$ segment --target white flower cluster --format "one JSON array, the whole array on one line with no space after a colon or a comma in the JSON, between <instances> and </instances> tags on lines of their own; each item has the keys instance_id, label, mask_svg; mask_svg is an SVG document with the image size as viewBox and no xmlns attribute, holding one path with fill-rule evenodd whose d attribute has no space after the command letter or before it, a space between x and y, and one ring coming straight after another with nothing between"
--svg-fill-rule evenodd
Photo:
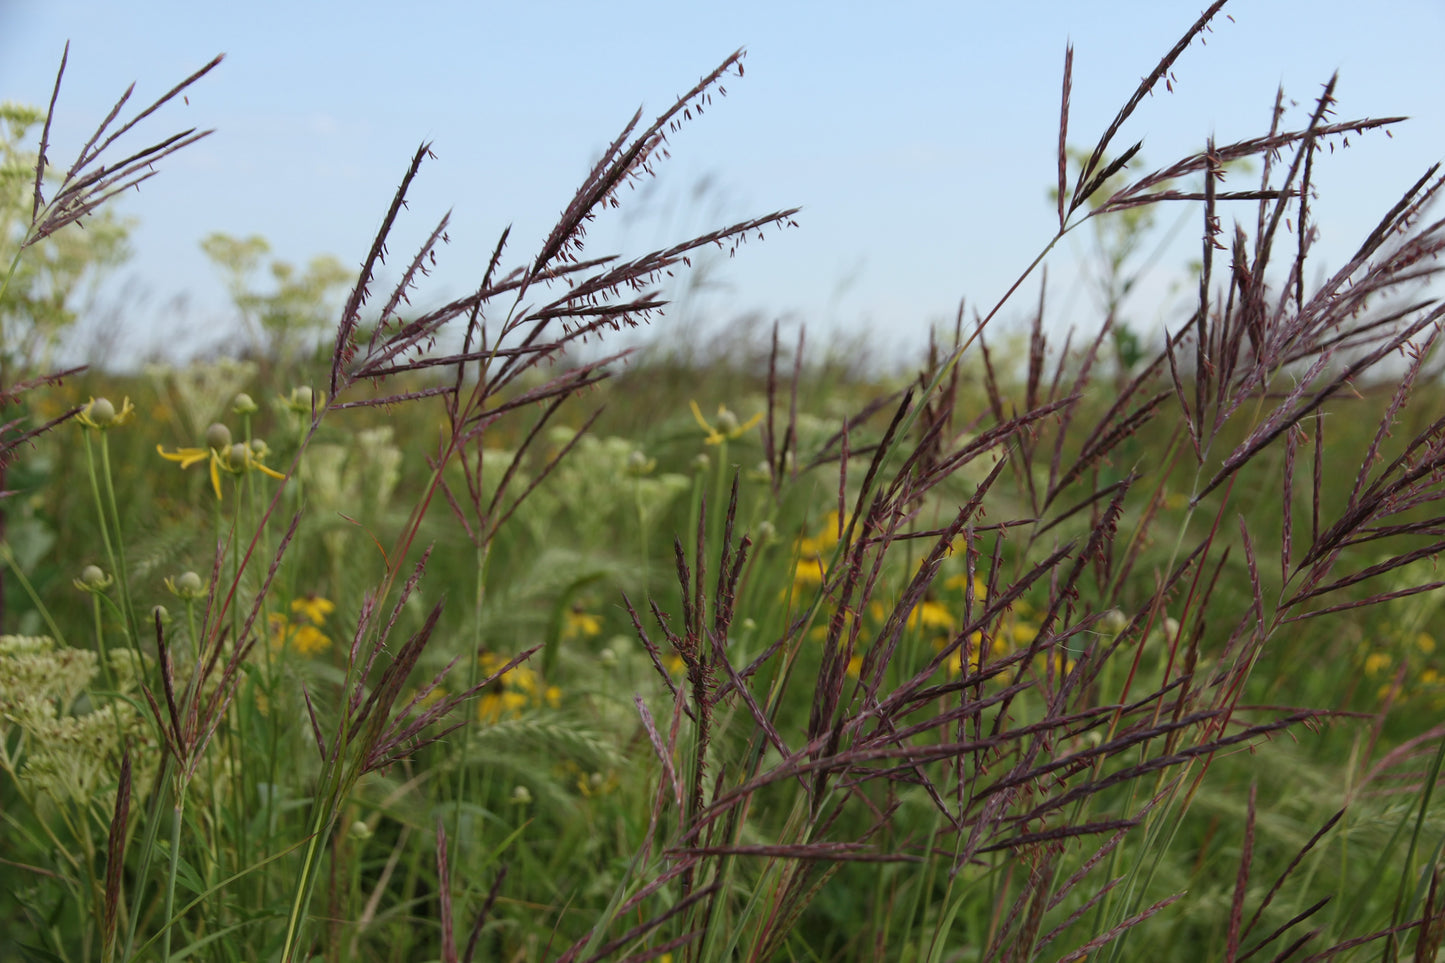
<instances>
[{"instance_id":1,"label":"white flower cluster","mask_svg":"<svg viewBox=\"0 0 1445 963\"><path fill-rule=\"evenodd\" d=\"M59 646L49 637L0 635L0 767L30 793L47 796L58 802L101 803L95 794L113 787L123 746L148 741L149 729L131 701L117 698L96 706L86 694L100 673L100 661L95 652ZM108 658L111 679L118 694L135 690L144 667L130 650L116 650Z\"/></svg>"}]
</instances>

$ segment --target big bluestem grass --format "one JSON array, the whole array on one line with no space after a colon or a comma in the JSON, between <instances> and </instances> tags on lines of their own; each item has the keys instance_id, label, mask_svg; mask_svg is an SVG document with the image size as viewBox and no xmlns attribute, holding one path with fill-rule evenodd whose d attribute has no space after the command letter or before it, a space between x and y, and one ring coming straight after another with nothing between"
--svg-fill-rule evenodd
<instances>
[{"instance_id":1,"label":"big bluestem grass","mask_svg":"<svg viewBox=\"0 0 1445 963\"><path fill-rule=\"evenodd\" d=\"M1411 187L1337 274L1308 287L1313 169L1334 145L1391 120L1333 121L1333 80L1296 128L1276 103L1267 133L1136 175L1112 141L1224 5L1216 2L1151 71L1069 178L1072 51L1064 55L1055 233L995 306L959 320L908 384L859 386L809 376L804 350L774 333L755 369L714 392L693 372L667 392L668 365L641 365L609 387L613 354L580 361L573 349L660 312L655 283L698 251L790 223L793 210L745 221L636 258L588 258L585 228L666 155L667 140L742 64L736 53L646 126L639 111L599 159L538 249L514 267L504 231L472 294L425 311L409 307L452 225L443 217L385 291L378 272L429 147L418 149L362 263L326 362L268 414L247 395L169 420L189 435L139 442L141 423L104 434L93 496L117 589L100 572L84 612L49 604L54 640L6 642L0 687L14 873L0 948L56 958L717 960L852 959L1429 958L1441 935L1435 796L1445 732L1416 721L1439 695L1423 684L1440 543L1441 421L1418 410L1440 394L1432 361L1439 311L1423 290L1445 237L1425 209L1441 185L1433 170ZM1041 293L1020 351L1003 348L996 321L1068 232L1137 205L1187 203L1202 211L1199 302L1135 370L1110 370L1108 331L1060 344ZM94 723L107 706L109 761L91 764L86 798L58 798L68 733ZM183 457L203 472L141 470L229 407L236 436ZM60 637L126 643L103 686L61 678L81 654ZM138 538L129 520L163 503L191 531ZM185 614L139 616L167 572ZM1224 190L1228 165L1251 158L1263 169L1257 188ZM638 424L640 399L662 390L664 417ZM264 478L257 432L277 446Z\"/></svg>"},{"instance_id":2,"label":"big bluestem grass","mask_svg":"<svg viewBox=\"0 0 1445 963\"><path fill-rule=\"evenodd\" d=\"M134 84L125 91L46 198L46 176L50 169L48 153L51 124L70 50L67 43L56 77L36 156L30 218L19 237L5 239L15 246L0 282L0 300L4 297L23 259L36 245L62 230L82 228L86 218L116 196L156 175L155 163L209 135L210 131L184 130L115 160L114 155L124 149L119 141L151 115L179 96L222 61L219 56L130 118L117 123L134 90ZM17 407L26 393L39 385L54 385L80 368L38 375L34 372L14 370L16 361L5 337L6 332L0 329L0 409ZM17 449L79 412L78 406L36 425L24 417L9 419L0 428L0 492L5 490L6 467L14 460ZM5 515L0 512L0 540L5 534ZM15 566L7 547L7 563L14 572ZM103 527L109 545L110 525ZM111 551L112 567L120 559ZM4 602L0 597L0 619L4 614ZM0 572L0 590L5 582Z\"/></svg>"},{"instance_id":3,"label":"big bluestem grass","mask_svg":"<svg viewBox=\"0 0 1445 963\"><path fill-rule=\"evenodd\" d=\"M1039 302L1019 394L1006 396L984 332L1004 301L976 321L897 404L882 435L855 441L847 423L825 452L839 465L831 552L820 558L817 590L791 593L770 643L754 654L734 642L751 543L734 532L738 493L712 510L725 516L721 537L700 519L691 548L677 547L677 609L627 607L661 674L667 651L686 666L666 715L638 706L663 771L642 866L618 916L670 892L651 920L579 942L564 958L598 958L630 948L650 959L664 936L689 959L764 958L807 950L793 940L798 918L848 860L912 861L922 868L884 895L916 910L903 946L935 959L959 936L983 958L1086 957L1128 958L1132 932L1184 895L1151 893L1216 759L1333 713L1255 705L1247 696L1258 664L1297 624L1438 589L1436 579L1363 595L1350 591L1439 552L1438 520L1428 514L1440 481L1432 424L1388 462L1378 455L1433 345L1440 310L1419 292L1445 239L1422 212L1441 184L1431 171L1410 189L1344 268L1306 297L1303 268L1311 241L1309 172L1322 147L1393 121L1332 122L1333 80L1303 127L1258 138L1207 150L1132 180L1092 209L1084 203L1128 163L1138 146L1103 164L1116 131L1223 4L1215 4L1152 71L1100 140L1070 190L1064 178L1072 54L1066 56L1059 158L1059 233L1138 204L1199 201L1204 225L1199 307L1099 416L1084 405L1106 330L1079 352L1051 349ZM1316 415L1402 351L1406 367L1338 515L1321 510L1326 470L1318 454L1309 477L1309 537L1294 535L1298 449L1328 424ZM1435 912L1419 903L1433 872L1425 823L1439 759L1427 764L1416 812L1399 823L1408 842L1389 924L1355 939L1381 942L1387 957ZM1266 580L1260 542L1237 512L1236 480L1280 447L1278 580ZM947 560L961 567L967 589L937 652L910 651L909 620L922 620ZM1223 956L1234 960L1259 932L1242 921L1249 893L1255 810L1250 802ZM959 365L976 342L989 406L981 414L958 410ZM1254 243L1239 226L1232 248L1217 242L1225 202L1256 203ZM1226 193L1215 186L1226 162L1263 159L1260 188ZM1323 903L1269 935L1270 952L1292 957L1319 935L1300 931ZM1232 555L1250 588L1244 605L1220 610L1211 598ZM790 426L778 432L769 418L766 465L776 484L788 474ZM1177 419L1158 458L1128 447L1161 416ZM1036 621L1025 640L999 651L1009 613L1026 605ZM1270 261L1286 219L1300 226L1273 289ZM897 816L909 797L927 800L937 817L928 831ZM1367 544L1390 555L1369 565L1342 564L1346 548ZM1232 268L1217 292L1212 271L1215 247L1231 251ZM1206 175L1201 193L1161 186L1194 172ZM958 476L993 452L999 456L964 486ZM1165 529L1158 515L1172 495L1182 498ZM940 891L929 899L911 890L929 878ZM769 412L782 408L770 375ZM809 692L807 720L791 715ZM1336 908L1335 924L1361 914Z\"/></svg>"}]
</instances>

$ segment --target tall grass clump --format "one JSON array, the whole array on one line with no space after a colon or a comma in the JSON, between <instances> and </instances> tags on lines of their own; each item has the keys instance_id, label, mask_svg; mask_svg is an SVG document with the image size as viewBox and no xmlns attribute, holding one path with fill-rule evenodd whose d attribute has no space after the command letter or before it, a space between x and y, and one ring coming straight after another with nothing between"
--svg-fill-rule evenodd
<instances>
[{"instance_id":1,"label":"tall grass clump","mask_svg":"<svg viewBox=\"0 0 1445 963\"><path fill-rule=\"evenodd\" d=\"M428 145L418 148L361 264L324 364L263 384L259 368L217 365L134 384L135 402L57 397L83 442L48 450L90 486L36 494L46 512L85 511L101 534L60 544L74 573L10 566L29 589L35 634L0 636L0 762L6 827L0 955L49 960L818 960L1433 959L1441 939L1439 783L1445 688L1432 668L1445 437L1434 351L1442 309L1426 292L1445 233L1426 210L1444 183L1434 167L1402 195L1339 271L1309 284L1314 169L1336 145L1400 119L1334 120L1334 79L1297 123L1277 95L1267 131L1137 175L1115 136L1225 4L1220 0L1154 66L1069 177L1072 50L1065 51L1058 144L1057 230L998 302L932 344L920 373L901 387L814 375L776 331L758 371L678 373L641 362L608 385L620 354L580 358L575 348L658 314L657 282L697 253L792 223L793 209L745 221L636 257L590 258L585 228L666 155L667 140L742 68L737 52L646 126L640 110L603 153L536 252L515 263L503 231L471 294L426 311L410 308L452 225L443 216L388 285L379 272ZM991 326L1066 234L1124 210L1183 201L1201 211L1198 301L1132 368L1108 358L1112 327L1058 342L1041 294L1021 352L1006 350ZM1251 159L1259 183L1227 190L1224 175Z\"/></svg>"}]
</instances>

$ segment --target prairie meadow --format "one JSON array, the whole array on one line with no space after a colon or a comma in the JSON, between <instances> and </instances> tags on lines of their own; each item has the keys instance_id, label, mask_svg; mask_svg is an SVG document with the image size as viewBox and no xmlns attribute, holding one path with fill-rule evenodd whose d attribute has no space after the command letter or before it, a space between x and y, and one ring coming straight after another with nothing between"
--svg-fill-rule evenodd
<instances>
[{"instance_id":1,"label":"prairie meadow","mask_svg":"<svg viewBox=\"0 0 1445 963\"><path fill-rule=\"evenodd\" d=\"M1102 132L1071 128L1072 49L1061 63L1056 229L998 303L964 307L903 372L885 373L775 328L707 352L609 349L618 331L668 323L658 284L708 249L766 258L766 235L799 226L781 209L623 258L585 248L587 224L666 159L666 140L742 73L739 51L653 120L635 114L594 165L537 251L514 251L504 230L469 295L439 304L426 294L426 270L452 226L442 217L418 251L387 251L428 146L412 155L353 271L317 261L277 298L237 297L258 338L237 356L122 371L48 369L39 349L70 321L41 296L83 238L93 259L116 257L104 204L206 134L195 129L117 149L118 135L154 127L219 58L144 109L122 100L68 169L53 165L48 113L11 108L4 183L12 194L0 312L3 608L0 649L0 960L734 961L1436 960L1445 929L1438 788L1445 751L1445 617L1435 556L1445 545L1440 306L1429 290L1445 235L1430 206L1445 181L1426 170L1331 275L1311 268L1313 174L1346 139L1386 132L1397 118L1336 118L1333 81L1294 111L1282 93L1260 134L1146 169L1115 134L1220 10L1219 1L1185 31ZM1197 212L1197 298L1168 330L1140 330L1114 314L1086 329L1038 293L1040 265L1071 231L1101 238L1105 290L1123 291L1127 249L1159 206ZM207 251L239 272L266 252L217 237ZM344 307L321 314L322 292L345 279Z\"/></svg>"}]
</instances>

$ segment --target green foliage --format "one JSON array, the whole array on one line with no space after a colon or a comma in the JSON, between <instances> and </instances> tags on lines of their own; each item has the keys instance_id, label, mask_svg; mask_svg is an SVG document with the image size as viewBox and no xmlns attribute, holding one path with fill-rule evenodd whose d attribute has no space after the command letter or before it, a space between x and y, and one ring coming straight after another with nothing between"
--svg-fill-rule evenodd
<instances>
[{"instance_id":1,"label":"green foliage","mask_svg":"<svg viewBox=\"0 0 1445 963\"><path fill-rule=\"evenodd\" d=\"M242 239L218 232L210 234L201 243L202 250L224 277L226 288L252 339L251 350L259 356L271 357L283 363L293 363L301 354L314 348L320 335L333 323L336 297L353 276L336 258L325 254L312 257L303 270L279 258L262 265L272 248L264 238L256 235Z\"/></svg>"},{"instance_id":2,"label":"green foliage","mask_svg":"<svg viewBox=\"0 0 1445 963\"><path fill-rule=\"evenodd\" d=\"M540 654L446 718L476 731L417 752L404 768L363 778L345 807L347 834L336 849L338 938L354 958L385 958L388 945L435 955L435 929L406 923L441 882L418 841L429 838L436 815L460 819L450 836L459 879L475 881L454 896L475 906L503 862L510 868L482 945L497 954L544 960L547 941L576 939L628 879L628 859L645 837L656 792L666 789L632 699L667 708L666 688L619 601L619 588L675 611L681 600L662 533L695 531L700 500L711 497L718 450L689 411L734 403L743 417L754 411L735 373L700 370L644 415L624 405L636 386L656 383L645 364L565 413L569 419L602 404L616 413L601 435L584 435L553 477L516 511L510 535L492 545L479 615L484 649L503 660L542 640L556 650L547 670ZM310 449L297 475L312 515L289 562L278 572L267 646L248 659L227 735L196 785L206 801L187 830L223 856L210 862L191 853L178 867L178 901L227 884L277 908L296 862L285 851L319 771L306 713L343 681L356 604L403 520L393 506L409 504L426 482L424 408L406 406L379 424L349 424ZM1310 896L1368 878L1372 854L1389 846L1409 799L1363 791L1380 770L1358 751L1368 727L1342 720L1318 734L1253 747L1256 754L1216 759L1149 888L1150 899L1188 889L1188 912L1163 915L1133 935L1129 952L1149 956L1183 944L1216 958L1229 913L1249 784L1259 792L1251 906L1335 808L1350 804L1350 819L1305 864L1320 884L1278 903L1265 922L1282 925ZM821 959L864 959L880 939L892 958L925 958L935 931L957 952L988 937L996 895L1007 887L1007 857L950 880L946 860L920 866L844 865L807 883L824 885L800 911L786 946ZM191 603L166 591L159 576L206 568L214 539L209 481L156 458L155 444L173 445L174 428L153 415L172 396L169 378L79 387L134 396L141 418L108 433L125 516L154 518L152 505L190 505L151 536L131 525L136 561L168 546L138 584L136 608L170 607L169 637L185 659L207 592ZM1386 650L1411 662L1372 759L1416 739L1440 698L1431 676L1439 656L1412 641L1423 633L1445 638L1445 623L1433 596L1416 596L1387 611L1367 609L1336 626L1336 637L1354 639L1308 676L1289 667L1306 654L1266 653L1250 683L1255 702L1350 706L1375 713L1392 676L1378 667L1349 695L1370 654ZM805 472L774 500L766 473L742 472L739 521L759 542L729 644L741 664L785 633L837 544L827 482ZM91 839L83 843L81 816L62 824L9 803L16 835L5 858L45 864L40 841L54 839L79 863L100 841L115 784L116 730L107 729L88 798ZM965 609L966 558L946 559L933 589L902 636L897 670L931 657ZM800 385L800 419L814 451L828 442L828 410L886 392L886 387L818 372ZM432 531L439 547L423 587L428 596L470 597L478 571L444 515ZM144 718L110 695L92 666L83 673L48 673L70 686L54 705L98 726L122 708L129 727ZM247 919L208 896L185 924L184 940L194 945L221 931L248 945L267 946L265 916ZM798 817L778 786L759 796L741 839L764 845ZM452 612L406 697L468 650L469 618ZM40 590L65 637L74 641L96 632L67 577ZM1021 597L994 633L1005 655L1027 645L1042 618L1038 596ZM292 413L277 403L281 387L241 383L263 406L250 422L252 434L284 439ZM916 786L898 795L898 845L919 825L944 829L926 792ZM1373 411L1362 400L1331 438L1331 460L1347 460L1366 444ZM731 885L764 899L787 884L782 863L737 865ZM822 670L824 617L791 643L792 674L809 680ZM12 927L64 910L60 891L37 879L28 890L31 909L0 903ZM1143 640L1138 685L1157 685L1176 626L1159 625ZM31 775L18 755L11 793L66 771L22 720L39 762ZM752 720L736 712L718 725L713 763L748 748ZM560 429L512 471L526 487L574 432ZM247 487L279 484L254 474L225 481L222 518L247 511ZM779 707L776 723L785 734L806 727L810 708L800 691ZM760 455L757 425L729 441L732 465L751 465ZM1249 570L1227 566L1220 596L1247 605ZM900 555L882 569L885 597L894 597L915 563ZM75 443L60 439L46 451L63 472L84 472ZM498 448L483 471L484 492L494 490L516 455ZM121 613L106 601L100 629L113 649L125 635ZM87 558L84 526L67 530L57 558ZM952 497L967 498L992 463L969 465ZM159 752L151 733L128 743L137 768ZM1249 517L1256 538L1268 538L1272 507L1261 503ZM881 638L887 611L864 612L865 638ZM1127 641L1124 616L1111 614L1095 631ZM1023 489L999 492L997 514L1027 503ZM858 447L877 442L883 423L855 427ZM1122 663L1097 678L1101 691L1126 682ZM1157 531L1180 521L1180 503L1167 500ZM407 606L399 615L406 631L420 627L423 611ZM1430 574L1401 571L1386 588L1403 588ZM1099 394L1077 416L1098 417L1111 399ZM1166 439L1145 432L1137 451L1162 450ZM1036 554L1009 549L1006 565L1017 570ZM46 693L46 682L13 675L27 692ZM1358 912L1375 921L1390 907L1382 900ZM338 602L333 612L310 616L317 598ZM682 669L665 650L664 668L680 683ZM1001 383L1005 396L1021 400L1024 385ZM47 513L58 511L64 490L51 489ZM1058 907L1061 915L1082 907L1078 893ZM238 438L244 430L236 414L221 414ZM43 652L94 656L46 643ZM748 933L746 913L726 933ZM1020 702L1017 719L1041 708ZM1122 794L1100 808L1128 805ZM1427 832L1445 830L1432 814Z\"/></svg>"},{"instance_id":3,"label":"green foliage","mask_svg":"<svg viewBox=\"0 0 1445 963\"><path fill-rule=\"evenodd\" d=\"M75 324L87 291L109 270L124 262L130 253L127 241L133 222L103 208L86 218L84 230L61 230L29 246L0 295L0 324L3 328L5 358L27 373L48 365L49 356ZM15 261L30 231L36 155L32 145L45 114L33 108L6 103L0 105L0 264L7 270ZM60 176L48 173L46 187L53 188Z\"/></svg>"}]
</instances>

